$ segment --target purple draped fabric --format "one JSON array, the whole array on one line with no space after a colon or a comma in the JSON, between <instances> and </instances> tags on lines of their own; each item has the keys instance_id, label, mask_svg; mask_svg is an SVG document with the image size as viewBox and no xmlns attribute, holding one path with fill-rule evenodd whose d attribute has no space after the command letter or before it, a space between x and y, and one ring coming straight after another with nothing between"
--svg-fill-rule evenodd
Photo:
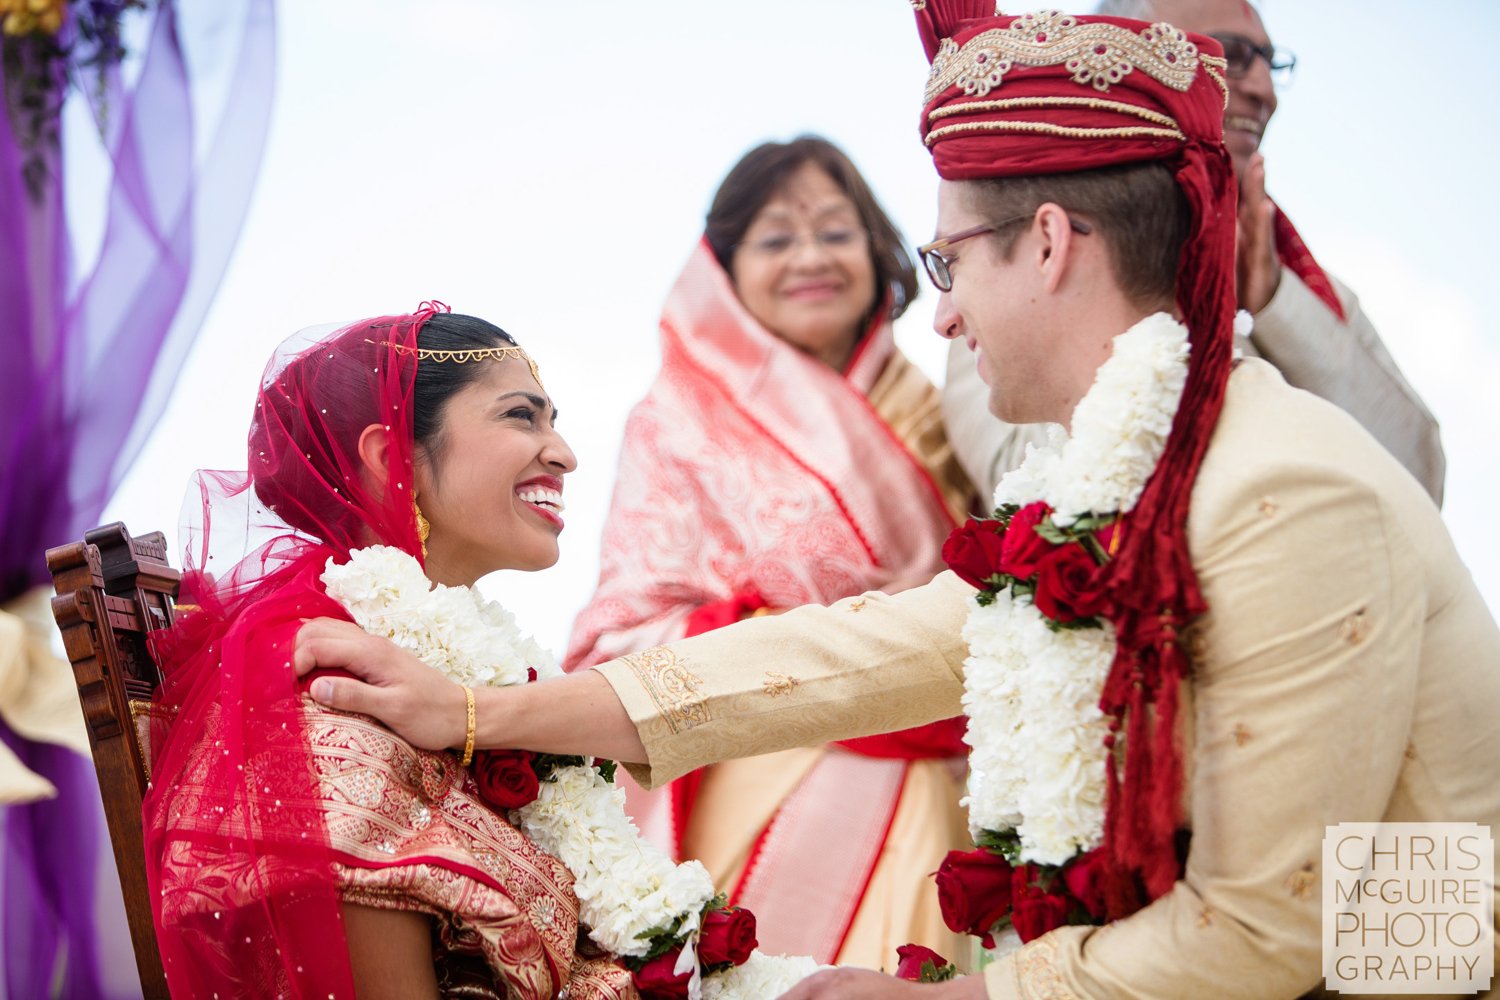
<instances>
[{"instance_id":1,"label":"purple draped fabric","mask_svg":"<svg viewBox=\"0 0 1500 1000\"><path fill-rule=\"evenodd\" d=\"M69 143L49 161L49 179L37 198L22 181L22 155L10 116L0 112L0 485L0 603L49 580L42 553L93 526L158 417L220 279L244 220L267 132L274 74L274 0L164 0L139 17L150 19L138 75L112 70L93 102L109 164L102 244L86 271L75 273L78 263L64 211ZM0 719L0 735L30 767L58 786L58 799L0 809L0 929L5 997L46 997L61 969L64 996L120 996L140 989L132 980L104 967L130 952L117 890L107 899L114 874L92 765L68 751L21 741ZM85 69L80 80L92 87L94 71Z\"/></svg>"}]
</instances>

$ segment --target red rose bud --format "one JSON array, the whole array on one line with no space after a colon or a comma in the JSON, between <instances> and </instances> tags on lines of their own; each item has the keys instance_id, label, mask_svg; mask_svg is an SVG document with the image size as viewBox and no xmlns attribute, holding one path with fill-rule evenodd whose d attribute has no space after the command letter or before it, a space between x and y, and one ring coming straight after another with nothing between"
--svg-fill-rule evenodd
<instances>
[{"instance_id":1,"label":"red rose bud","mask_svg":"<svg viewBox=\"0 0 1500 1000\"><path fill-rule=\"evenodd\" d=\"M1059 622L1068 622L1083 617L1107 614L1111 604L1105 586L1106 572L1079 543L1070 543L1053 548L1038 564L1034 601L1037 608L1046 617Z\"/></svg>"},{"instance_id":2,"label":"red rose bud","mask_svg":"<svg viewBox=\"0 0 1500 1000\"><path fill-rule=\"evenodd\" d=\"M1013 925L1022 942L1028 942L1066 923L1069 906L1065 897L1058 894L1039 892L1017 901L1011 916Z\"/></svg>"},{"instance_id":3,"label":"red rose bud","mask_svg":"<svg viewBox=\"0 0 1500 1000\"><path fill-rule=\"evenodd\" d=\"M1106 911L1105 896L1105 880L1107 863L1103 849L1099 848L1079 857L1070 863L1063 871L1063 879L1068 891L1088 912L1094 919L1103 919Z\"/></svg>"},{"instance_id":4,"label":"red rose bud","mask_svg":"<svg viewBox=\"0 0 1500 1000\"><path fill-rule=\"evenodd\" d=\"M527 667L528 683L537 681L539 675L535 667Z\"/></svg>"},{"instance_id":5,"label":"red rose bud","mask_svg":"<svg viewBox=\"0 0 1500 1000\"><path fill-rule=\"evenodd\" d=\"M1023 580L1028 579L1036 572L1039 561L1055 547L1036 533L1036 527L1051 511L1045 503L1039 501L1022 508L1012 518L1005 534L999 562L1001 571Z\"/></svg>"},{"instance_id":6,"label":"red rose bud","mask_svg":"<svg viewBox=\"0 0 1500 1000\"><path fill-rule=\"evenodd\" d=\"M728 962L736 966L744 963L757 946L755 916L751 911L740 907L729 907L712 911L705 916L698 947L699 962L705 966L713 966Z\"/></svg>"},{"instance_id":7,"label":"red rose bud","mask_svg":"<svg viewBox=\"0 0 1500 1000\"><path fill-rule=\"evenodd\" d=\"M502 809L514 809L530 804L539 796L540 784L532 765L533 753L522 750L491 751L482 751L477 755L473 766L475 778L481 797L496 807Z\"/></svg>"},{"instance_id":8,"label":"red rose bud","mask_svg":"<svg viewBox=\"0 0 1500 1000\"><path fill-rule=\"evenodd\" d=\"M987 589L987 579L998 572L1004 534L1000 522L994 519L971 519L961 527L952 532L944 543L942 554L945 563L959 576L977 589Z\"/></svg>"},{"instance_id":9,"label":"red rose bud","mask_svg":"<svg viewBox=\"0 0 1500 1000\"><path fill-rule=\"evenodd\" d=\"M951 851L945 858L935 876L939 897L940 908L946 925L955 932L982 936L986 947L993 947L992 929L1010 910L1012 867L1004 858L982 848L968 852Z\"/></svg>"},{"instance_id":10,"label":"red rose bud","mask_svg":"<svg viewBox=\"0 0 1500 1000\"><path fill-rule=\"evenodd\" d=\"M638 970L633 973L634 984L642 1000L680 1000L687 997L691 978L691 970L679 974L673 972L682 949L676 948L646 963Z\"/></svg>"},{"instance_id":11,"label":"red rose bud","mask_svg":"<svg viewBox=\"0 0 1500 1000\"><path fill-rule=\"evenodd\" d=\"M913 982L922 982L922 968L925 962L931 962L935 970L939 970L949 964L946 959L931 949L924 946L913 944L907 944L897 948L898 964L894 974L896 978Z\"/></svg>"}]
</instances>

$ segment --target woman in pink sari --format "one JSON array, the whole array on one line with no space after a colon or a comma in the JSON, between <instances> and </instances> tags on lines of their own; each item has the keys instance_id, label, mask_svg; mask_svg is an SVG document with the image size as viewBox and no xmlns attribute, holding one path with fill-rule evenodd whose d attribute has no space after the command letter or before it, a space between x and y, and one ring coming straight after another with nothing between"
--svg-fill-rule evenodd
<instances>
[{"instance_id":1,"label":"woman in pink sari","mask_svg":"<svg viewBox=\"0 0 1500 1000\"><path fill-rule=\"evenodd\" d=\"M566 663L570 670L753 616L923 582L941 569L940 545L972 502L972 489L954 460L942 427L937 389L896 349L891 325L917 291L913 267L898 234L847 157L824 139L804 137L754 148L730 171L713 201L703 238L671 292L662 317L663 369L630 417L605 534L598 591L576 621ZM632 809L645 830L707 865L720 889L758 914L762 949L872 967L894 966L895 947L914 940L956 958L962 945L941 923L929 877L947 851L968 843L960 807L961 719L911 731L714 765L653 796L630 787ZM772 696L797 684L767 660L764 690Z\"/></svg>"}]
</instances>

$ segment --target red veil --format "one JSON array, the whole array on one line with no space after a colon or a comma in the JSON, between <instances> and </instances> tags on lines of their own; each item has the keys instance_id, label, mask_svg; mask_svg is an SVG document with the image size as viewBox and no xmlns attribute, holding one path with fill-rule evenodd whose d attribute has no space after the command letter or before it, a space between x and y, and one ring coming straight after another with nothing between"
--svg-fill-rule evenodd
<instances>
[{"instance_id":1,"label":"red veil","mask_svg":"<svg viewBox=\"0 0 1500 1000\"><path fill-rule=\"evenodd\" d=\"M248 473L200 472L200 504L189 504L182 603L195 606L157 644L166 679L153 712L151 786L143 811L154 921L173 996L353 997L353 987L333 871L337 861L319 800L299 682L290 659L301 620L318 616L349 617L322 589L318 580L329 557L346 560L350 550L379 542L421 557L411 495L413 463L412 399L418 329L440 306L425 303L417 313L362 321L335 331L303 331L281 346L266 369L249 432ZM377 421L389 428L388 477L378 483L362 469L358 453L359 434Z\"/></svg>"}]
</instances>

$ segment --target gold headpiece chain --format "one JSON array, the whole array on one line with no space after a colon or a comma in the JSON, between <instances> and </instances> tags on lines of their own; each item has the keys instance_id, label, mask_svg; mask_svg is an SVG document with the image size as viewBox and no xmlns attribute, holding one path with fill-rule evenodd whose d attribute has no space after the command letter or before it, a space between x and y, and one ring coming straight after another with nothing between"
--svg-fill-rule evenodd
<instances>
[{"instance_id":1,"label":"gold headpiece chain","mask_svg":"<svg viewBox=\"0 0 1500 1000\"><path fill-rule=\"evenodd\" d=\"M520 346L510 346L456 350L416 348L389 342L366 341L373 344L384 344L402 354L415 354L419 361L463 364L473 361L492 360L496 362L518 357L526 362L537 385L545 391L535 362Z\"/></svg>"}]
</instances>

